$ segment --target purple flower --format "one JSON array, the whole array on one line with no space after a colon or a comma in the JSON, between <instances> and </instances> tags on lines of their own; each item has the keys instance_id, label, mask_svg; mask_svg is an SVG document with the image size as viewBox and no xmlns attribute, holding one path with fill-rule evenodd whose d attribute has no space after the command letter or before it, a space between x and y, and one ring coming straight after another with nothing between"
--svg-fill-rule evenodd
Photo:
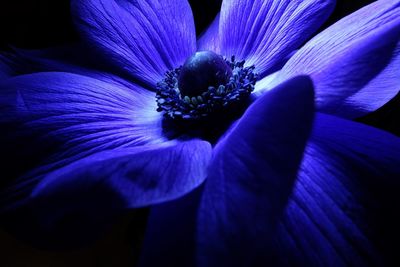
<instances>
[{"instance_id":1,"label":"purple flower","mask_svg":"<svg viewBox=\"0 0 400 267\"><path fill-rule=\"evenodd\" d=\"M391 256L397 231L395 211L400 205L394 194L399 188L400 166L400 140L388 133L348 120L361 116L382 106L399 91L400 1L378 1L341 20L312 39L296 51L321 25L333 9L334 0L279 1L224 0L220 14L197 43L191 9L185 0L144 1L82 0L71 3L74 17L83 38L102 62L113 68L121 77L63 64L59 72L38 73L10 78L1 82L1 128L0 142L2 149L1 168L7 175L0 197L0 210L4 223L28 234L39 229L50 234L50 241L71 238L105 223L124 211L186 197L152 209L142 263L148 266L162 264L189 266L195 262L200 266L314 265L343 266L383 265ZM232 78L218 75L217 84L204 89L205 96L189 86L189 101L175 89L192 79L194 86L211 77L182 79L182 73L200 70L184 62L197 51L209 50L226 57L219 70L233 73ZM222 128L233 121L226 121L236 104L245 105L246 95L254 89L250 106L231 127ZM243 66L229 61L230 56L246 61ZM206 124L197 115L206 117ZM217 60L213 55L210 62Z\"/></svg>"}]
</instances>

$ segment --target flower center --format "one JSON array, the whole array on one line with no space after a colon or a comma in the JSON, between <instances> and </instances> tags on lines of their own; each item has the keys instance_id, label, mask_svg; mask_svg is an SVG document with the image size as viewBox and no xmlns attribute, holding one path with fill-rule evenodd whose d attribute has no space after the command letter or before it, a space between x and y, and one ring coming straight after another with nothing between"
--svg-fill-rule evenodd
<instances>
[{"instance_id":1,"label":"flower center","mask_svg":"<svg viewBox=\"0 0 400 267\"><path fill-rule=\"evenodd\" d=\"M231 68L222 57L211 51L202 51L196 53L187 59L181 69L178 79L178 85L180 92L182 95L191 97L200 95L208 90L208 86L217 87L222 84L226 84L232 75L232 70Z\"/></svg>"},{"instance_id":2,"label":"flower center","mask_svg":"<svg viewBox=\"0 0 400 267\"><path fill-rule=\"evenodd\" d=\"M202 51L194 54L185 61L184 65L166 73L164 79L157 84L157 92L156 96L159 112L164 112L165 117L177 120L197 120L209 118L211 114L219 113L233 108L248 100L250 94L253 90L257 79L257 75L254 71L254 66L244 67L245 61L236 61L234 55L230 61L211 51Z\"/></svg>"}]
</instances>

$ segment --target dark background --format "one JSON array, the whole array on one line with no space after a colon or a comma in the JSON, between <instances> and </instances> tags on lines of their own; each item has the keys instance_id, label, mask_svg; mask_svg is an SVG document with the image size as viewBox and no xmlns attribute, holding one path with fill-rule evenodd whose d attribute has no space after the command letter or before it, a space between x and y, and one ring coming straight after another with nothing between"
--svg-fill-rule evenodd
<instances>
[{"instance_id":1,"label":"dark background","mask_svg":"<svg viewBox=\"0 0 400 267\"><path fill-rule=\"evenodd\" d=\"M87 248L71 251L50 252L33 248L14 239L4 232L0 232L0 247L1 265L6 267L23 266L33 267L38 266L44 267L83 266L87 267L96 266L102 267L115 266L133 266L140 245L133 237L144 229L144 223L133 222L130 214L94 245ZM70 19L69 0L3 0L0 6L0 50L6 51L13 47L35 49L50 47L80 41ZM365 123L390 131L395 134L400 135L399 119L400 115L399 107L400 97L398 96L384 107L360 120ZM191 3L194 14L198 35L202 32L213 19L219 10L221 0L192 0ZM336 10L329 20L322 28L325 28L346 15L373 1L370 0L338 0Z\"/></svg>"}]
</instances>

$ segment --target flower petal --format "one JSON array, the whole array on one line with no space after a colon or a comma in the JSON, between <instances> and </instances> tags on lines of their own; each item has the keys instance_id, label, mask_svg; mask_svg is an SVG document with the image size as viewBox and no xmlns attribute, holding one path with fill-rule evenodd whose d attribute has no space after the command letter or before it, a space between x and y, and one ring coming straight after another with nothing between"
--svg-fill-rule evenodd
<instances>
[{"instance_id":1,"label":"flower petal","mask_svg":"<svg viewBox=\"0 0 400 267\"><path fill-rule=\"evenodd\" d=\"M125 204L118 208L134 208L162 202L180 197L198 186L205 178L208 164L211 157L211 146L208 142L194 139L189 141L180 141L176 140L160 144L115 149L98 153L73 163L46 176L36 188L32 195L35 199L57 199L64 203L63 197L70 195L76 197L86 197L101 187L107 190L115 191ZM76 200L65 202L66 208L71 208L72 201L77 205L85 203ZM59 209L61 205L55 205Z\"/></svg>"},{"instance_id":2,"label":"flower petal","mask_svg":"<svg viewBox=\"0 0 400 267\"><path fill-rule=\"evenodd\" d=\"M281 71L280 76L281 81L295 75L304 74L310 75L314 79L316 90L316 102L318 110L339 116L351 118L359 117L380 107L396 95L400 87L400 78L397 72L400 67L400 1L377 1L372 4L354 13L338 22L311 40L290 59Z\"/></svg>"},{"instance_id":3,"label":"flower petal","mask_svg":"<svg viewBox=\"0 0 400 267\"><path fill-rule=\"evenodd\" d=\"M278 80L277 77L279 77L279 71L278 71L276 72L275 72L266 76L260 80L256 82L254 90L251 95L255 98L261 97L264 93L274 88L280 84L279 78Z\"/></svg>"},{"instance_id":4,"label":"flower petal","mask_svg":"<svg viewBox=\"0 0 400 267\"><path fill-rule=\"evenodd\" d=\"M400 205L397 197L400 187L400 139L386 132L361 124L325 115L319 114L316 118L314 129L304 157L294 192L287 206L284 217L272 238L275 242L272 246L276 262L270 261L273 266L285 266L293 264L303 266L398 266L398 241L400 237L398 212ZM390 261L397 259L397 265Z\"/></svg>"},{"instance_id":5,"label":"flower petal","mask_svg":"<svg viewBox=\"0 0 400 267\"><path fill-rule=\"evenodd\" d=\"M216 17L211 24L199 39L197 43L198 49L200 51L212 51L219 54L220 52L219 28L219 26L220 14L218 13Z\"/></svg>"},{"instance_id":6,"label":"flower petal","mask_svg":"<svg viewBox=\"0 0 400 267\"><path fill-rule=\"evenodd\" d=\"M152 0L148 1L142 0L133 1L121 0L73 0L72 5L72 11L79 29L86 41L95 47L100 56L119 70L144 83L152 88L160 81L167 70L177 67L189 56L196 51L196 38L193 18L190 7L186 0Z\"/></svg>"},{"instance_id":7,"label":"flower petal","mask_svg":"<svg viewBox=\"0 0 400 267\"><path fill-rule=\"evenodd\" d=\"M167 139L163 136L161 124L162 116L157 112L153 93L133 85L127 85L107 77L101 80L73 74L63 73L38 73L8 79L0 85L0 128L8 130L0 132L0 144L2 148L0 155L3 160L0 163L1 168L6 177L10 180L20 177L9 185L6 191L0 194L0 209L16 203L16 199L24 198L41 177L52 170L59 168L83 157L108 149L163 142ZM3 179L1 184L10 182Z\"/></svg>"},{"instance_id":8,"label":"flower petal","mask_svg":"<svg viewBox=\"0 0 400 267\"><path fill-rule=\"evenodd\" d=\"M259 73L261 78L275 71L289 53L296 49L316 31L326 19L332 11L335 3L335 0L275 1L269 0L265 1L259 0L252 1L242 0L232 0L230 1L223 1L221 12L219 34L220 32L221 52L222 54L229 57L234 55L239 59L245 59L247 65L255 65Z\"/></svg>"},{"instance_id":9,"label":"flower petal","mask_svg":"<svg viewBox=\"0 0 400 267\"><path fill-rule=\"evenodd\" d=\"M399 266L398 241L400 236L398 211L400 207L398 196L400 188L400 139L386 132L358 123L319 113L315 120L312 134L305 151L294 189L276 228L271 229L272 234L266 237L262 235L254 237L254 240L266 241L265 249L261 253L268 258L268 264L272 266ZM184 221L182 215L187 215L197 206L186 202L193 200L187 198L174 206L167 203L151 210L158 212L154 218L159 220L167 218L171 228L179 232L181 228L175 225L191 223L190 217ZM231 221L218 230L222 232L236 229L229 224L244 221L243 225L258 229L262 233L269 226L253 218L245 217L231 217ZM169 260L186 250L173 251L174 245L162 240L166 246L161 249L168 252ZM190 228L183 233L189 236L182 240L187 243L183 248L190 251ZM157 245L161 238L152 234L153 241L150 247L160 250ZM228 259L237 254L219 255ZM247 247L243 244L240 251L247 252ZM213 207L219 207L221 202L215 201ZM258 195L260 189L256 187L253 194ZM165 234L170 237L175 236L173 232ZM261 207L258 213L262 214L265 207ZM254 205L247 205L246 209L252 209ZM170 210L175 211L171 217ZM228 266L244 266L240 264ZM192 266L186 264L176 266ZM158 231L161 236L166 235ZM181 214L176 214L177 209ZM232 199L227 197L225 201ZM196 200L196 195L192 195Z\"/></svg>"},{"instance_id":10,"label":"flower petal","mask_svg":"<svg viewBox=\"0 0 400 267\"><path fill-rule=\"evenodd\" d=\"M180 197L192 190L202 183L206 176L207 166L211 157L211 146L208 142L197 140L188 141L173 141L161 144L117 149L100 152L72 163L45 176L33 192L26 205L31 213L26 213L24 206L21 215L13 211L12 215L18 214L22 218L33 217L18 223L18 229L12 226L14 231L26 231L23 229L32 229L31 221L36 221L46 236L42 236L40 242L46 244L65 245L77 243L96 237L99 233L90 229L95 226L95 229L130 209L166 201Z\"/></svg>"},{"instance_id":11,"label":"flower petal","mask_svg":"<svg viewBox=\"0 0 400 267\"><path fill-rule=\"evenodd\" d=\"M201 266L252 266L264 255L265 245L273 231L271 231L289 198L313 120L313 94L311 81L306 77L297 77L267 93L252 105L229 135L216 146L199 211L197 240L199 241L198 254Z\"/></svg>"}]
</instances>

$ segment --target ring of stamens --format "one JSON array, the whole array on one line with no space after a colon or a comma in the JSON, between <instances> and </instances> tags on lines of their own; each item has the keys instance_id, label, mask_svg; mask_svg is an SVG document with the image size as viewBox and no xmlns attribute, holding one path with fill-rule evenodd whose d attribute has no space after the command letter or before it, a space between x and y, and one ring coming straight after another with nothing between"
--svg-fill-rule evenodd
<instances>
[{"instance_id":1,"label":"ring of stamens","mask_svg":"<svg viewBox=\"0 0 400 267\"><path fill-rule=\"evenodd\" d=\"M246 100L254 89L258 74L254 72L255 66L244 67L245 60L237 61L233 55L230 60L224 59L225 61L232 70L232 75L227 83L221 84L217 87L209 85L208 90L197 96L187 96L181 95L178 84L178 79L182 66L167 72L164 79L157 84L156 100L158 107L157 111L164 112L164 116L172 119L193 120L197 120L205 118L214 113L219 112Z\"/></svg>"}]
</instances>

